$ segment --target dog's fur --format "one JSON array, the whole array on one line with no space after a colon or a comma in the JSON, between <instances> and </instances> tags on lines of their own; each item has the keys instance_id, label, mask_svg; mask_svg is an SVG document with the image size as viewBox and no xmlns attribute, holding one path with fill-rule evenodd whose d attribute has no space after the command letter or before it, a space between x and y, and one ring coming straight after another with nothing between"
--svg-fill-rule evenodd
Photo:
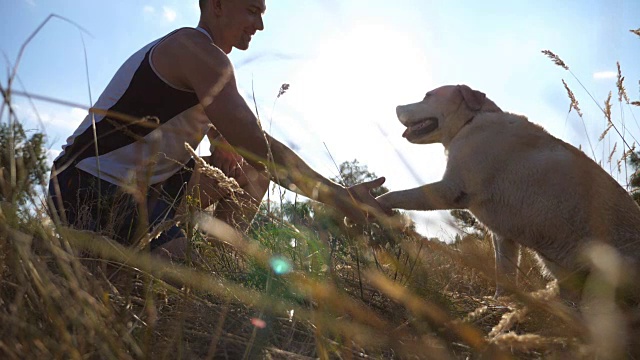
<instances>
[{"instance_id":1,"label":"dog's fur","mask_svg":"<svg viewBox=\"0 0 640 360\"><path fill-rule=\"evenodd\" d=\"M447 167L442 180L413 189L390 192L377 198L385 207L412 210L468 209L493 232L496 258L497 296L503 292L507 284L514 285L517 271L518 243L536 251L551 274L560 281L561 292L567 297L580 296L587 270L581 254L593 243L605 243L618 250L625 263L636 269L640 258L640 209L625 190L599 166L576 148L554 137L522 116L504 112L483 94L464 85L440 87L429 92L422 102L397 107L398 119L408 128L403 135L408 141L418 144L442 143L448 155Z\"/></svg>"}]
</instances>

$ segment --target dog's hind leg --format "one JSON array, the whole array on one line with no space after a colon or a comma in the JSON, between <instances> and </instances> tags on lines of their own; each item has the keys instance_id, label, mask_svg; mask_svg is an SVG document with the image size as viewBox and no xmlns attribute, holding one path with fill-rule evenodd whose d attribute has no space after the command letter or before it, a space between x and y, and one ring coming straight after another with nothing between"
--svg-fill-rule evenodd
<instances>
[{"instance_id":1,"label":"dog's hind leg","mask_svg":"<svg viewBox=\"0 0 640 360\"><path fill-rule=\"evenodd\" d=\"M519 244L512 240L493 233L493 241L495 254L496 280L496 290L495 297L503 296L507 294L509 289L514 289L517 284L517 275L519 259Z\"/></svg>"}]
</instances>

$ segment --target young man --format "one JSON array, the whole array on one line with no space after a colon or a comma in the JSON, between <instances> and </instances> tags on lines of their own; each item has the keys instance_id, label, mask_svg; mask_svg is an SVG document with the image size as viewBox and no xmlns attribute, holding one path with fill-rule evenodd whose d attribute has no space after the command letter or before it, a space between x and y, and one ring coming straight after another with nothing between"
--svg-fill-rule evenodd
<instances>
[{"instance_id":1,"label":"young man","mask_svg":"<svg viewBox=\"0 0 640 360\"><path fill-rule=\"evenodd\" d=\"M313 170L288 147L263 132L255 116L237 90L233 67L227 55L234 49L247 50L253 35L264 28L262 16L266 9L265 0L200 0L201 18L197 28L179 29L146 46L130 57L118 71L99 99L93 110L69 139L60 156L55 160L50 185L51 205L62 221L77 228L105 232L119 241L129 244L134 243L160 223L173 218L186 193L195 192L203 209L218 201L215 216L245 231L253 217L271 179L292 190L336 207L352 219L364 221L366 210L375 212L382 210L370 193L371 189L383 185L383 178L347 189L325 178ZM218 187L216 181L205 176L192 176L194 162L183 144L188 143L195 149L206 134L217 145L207 161L237 181L246 192L233 199ZM174 225L149 243L152 252L183 256L188 241L182 230Z\"/></svg>"}]
</instances>

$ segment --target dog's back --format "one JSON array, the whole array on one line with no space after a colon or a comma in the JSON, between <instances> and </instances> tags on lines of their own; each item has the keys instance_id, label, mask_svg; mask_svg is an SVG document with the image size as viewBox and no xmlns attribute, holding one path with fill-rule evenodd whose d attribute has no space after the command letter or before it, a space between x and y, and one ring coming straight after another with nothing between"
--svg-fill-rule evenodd
<instances>
[{"instance_id":1,"label":"dog's back","mask_svg":"<svg viewBox=\"0 0 640 360\"><path fill-rule=\"evenodd\" d=\"M484 113L477 116L472 123L458 133L449 146L449 164L455 167L461 164L468 170L456 169L455 173L462 176L466 187L475 195L468 207L477 218L498 234L507 238L517 239L520 243L537 251L545 258L567 268L575 267L576 255L590 241L602 241L612 245L626 255L636 259L640 258L640 209L625 190L599 166L578 149L550 135L540 127L530 122L524 117L507 113Z\"/></svg>"}]
</instances>

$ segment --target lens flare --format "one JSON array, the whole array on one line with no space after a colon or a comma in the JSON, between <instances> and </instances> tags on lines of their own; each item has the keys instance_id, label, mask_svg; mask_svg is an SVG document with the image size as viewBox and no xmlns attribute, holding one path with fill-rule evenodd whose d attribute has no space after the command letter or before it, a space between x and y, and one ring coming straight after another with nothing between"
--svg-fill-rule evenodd
<instances>
[{"instance_id":1,"label":"lens flare","mask_svg":"<svg viewBox=\"0 0 640 360\"><path fill-rule=\"evenodd\" d=\"M292 270L292 266L289 261L288 259L281 257L272 257L269 262L272 269L277 275L284 275L290 273Z\"/></svg>"}]
</instances>

